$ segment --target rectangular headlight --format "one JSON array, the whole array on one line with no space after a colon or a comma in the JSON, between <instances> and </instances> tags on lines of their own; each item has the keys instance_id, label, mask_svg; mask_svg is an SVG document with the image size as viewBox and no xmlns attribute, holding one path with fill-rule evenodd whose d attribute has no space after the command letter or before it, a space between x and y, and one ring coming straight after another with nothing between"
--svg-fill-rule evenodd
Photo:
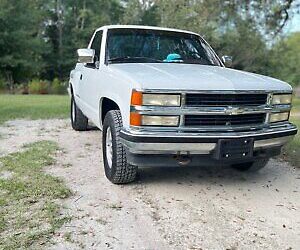
<instances>
[{"instance_id":1,"label":"rectangular headlight","mask_svg":"<svg viewBox=\"0 0 300 250\"><path fill-rule=\"evenodd\" d=\"M289 117L289 112L284 112L282 113L274 113L270 115L269 122L272 123L286 121L288 121Z\"/></svg>"},{"instance_id":2,"label":"rectangular headlight","mask_svg":"<svg viewBox=\"0 0 300 250\"><path fill-rule=\"evenodd\" d=\"M274 94L272 99L272 103L273 105L286 104L291 104L292 100L292 94Z\"/></svg>"},{"instance_id":3,"label":"rectangular headlight","mask_svg":"<svg viewBox=\"0 0 300 250\"><path fill-rule=\"evenodd\" d=\"M165 95L167 94L143 94L142 99L142 105L153 106L176 106L176 107L180 106L181 100L181 96L179 95L171 94Z\"/></svg>"},{"instance_id":4,"label":"rectangular headlight","mask_svg":"<svg viewBox=\"0 0 300 250\"><path fill-rule=\"evenodd\" d=\"M141 125L144 126L168 126L172 127L180 125L179 124L179 116L158 116L142 115L141 120Z\"/></svg>"}]
</instances>

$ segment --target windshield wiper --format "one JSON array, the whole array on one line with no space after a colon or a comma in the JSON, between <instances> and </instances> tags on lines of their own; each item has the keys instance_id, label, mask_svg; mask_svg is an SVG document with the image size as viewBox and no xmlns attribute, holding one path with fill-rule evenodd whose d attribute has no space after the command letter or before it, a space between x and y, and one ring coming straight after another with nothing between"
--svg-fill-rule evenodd
<instances>
[{"instance_id":1,"label":"windshield wiper","mask_svg":"<svg viewBox=\"0 0 300 250\"><path fill-rule=\"evenodd\" d=\"M108 59L108 62L116 62L131 61L138 60L136 61L145 60L152 62L162 62L162 61L157 59L146 57L135 57L126 56L122 57L119 57Z\"/></svg>"}]
</instances>

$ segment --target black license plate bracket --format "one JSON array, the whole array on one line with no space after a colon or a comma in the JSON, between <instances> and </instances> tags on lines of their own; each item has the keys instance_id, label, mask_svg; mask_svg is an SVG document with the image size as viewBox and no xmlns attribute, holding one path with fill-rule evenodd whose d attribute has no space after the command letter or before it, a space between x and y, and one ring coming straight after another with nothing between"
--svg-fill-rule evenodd
<instances>
[{"instance_id":1,"label":"black license plate bracket","mask_svg":"<svg viewBox=\"0 0 300 250\"><path fill-rule=\"evenodd\" d=\"M215 153L215 158L219 160L236 160L245 159L253 157L254 142L254 138L248 138L246 139L220 139L218 142Z\"/></svg>"}]
</instances>

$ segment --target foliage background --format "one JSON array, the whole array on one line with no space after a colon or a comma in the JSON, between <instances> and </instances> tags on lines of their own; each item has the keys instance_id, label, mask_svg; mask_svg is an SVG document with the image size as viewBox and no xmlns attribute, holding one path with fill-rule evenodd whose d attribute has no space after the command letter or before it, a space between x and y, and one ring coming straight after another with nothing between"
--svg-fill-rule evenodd
<instances>
[{"instance_id":1,"label":"foliage background","mask_svg":"<svg viewBox=\"0 0 300 250\"><path fill-rule=\"evenodd\" d=\"M300 0L275 0L271 1L259 0L211 0L207 1L197 0L25 0L0 0L0 89L6 87L14 89L16 85L30 82L33 86L32 79L44 79L60 88L57 79L61 81L67 79L70 71L76 62L76 48L86 47L95 29L103 25L116 24L138 24L171 27L190 30L200 33L215 49L220 56L225 54L234 56L234 68L277 77L294 85L300 85L300 72L297 67L300 63L300 33L288 33L284 32L286 26L295 13L299 12L300 6Z\"/></svg>"}]
</instances>

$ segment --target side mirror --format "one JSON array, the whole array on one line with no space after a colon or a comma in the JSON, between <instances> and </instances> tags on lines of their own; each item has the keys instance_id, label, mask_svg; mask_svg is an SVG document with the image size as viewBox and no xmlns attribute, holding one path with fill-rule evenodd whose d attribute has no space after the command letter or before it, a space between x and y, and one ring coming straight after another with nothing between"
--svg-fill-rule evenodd
<instances>
[{"instance_id":1,"label":"side mirror","mask_svg":"<svg viewBox=\"0 0 300 250\"><path fill-rule=\"evenodd\" d=\"M93 49L79 49L77 50L78 58L78 62L81 63L94 63L95 54L95 50Z\"/></svg>"},{"instance_id":2,"label":"side mirror","mask_svg":"<svg viewBox=\"0 0 300 250\"><path fill-rule=\"evenodd\" d=\"M223 56L222 57L222 61L226 67L231 67L232 65L232 61L233 61L231 56L225 56L227 55Z\"/></svg>"}]
</instances>

